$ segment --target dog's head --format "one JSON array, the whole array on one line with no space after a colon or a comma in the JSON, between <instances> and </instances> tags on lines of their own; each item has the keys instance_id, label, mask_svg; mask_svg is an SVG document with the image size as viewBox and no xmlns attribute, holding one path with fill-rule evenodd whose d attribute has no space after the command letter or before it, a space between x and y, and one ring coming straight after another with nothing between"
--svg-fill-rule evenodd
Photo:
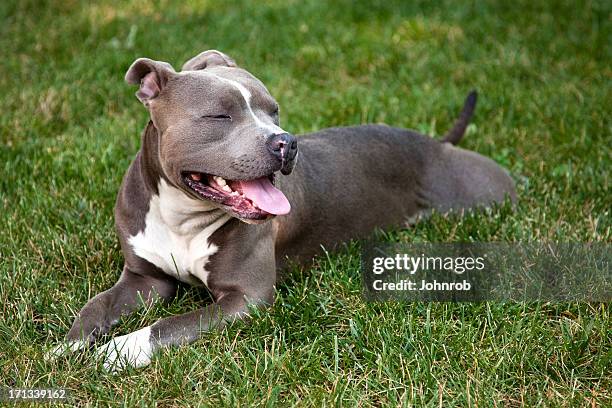
<instances>
[{"instance_id":1,"label":"dog's head","mask_svg":"<svg viewBox=\"0 0 612 408\"><path fill-rule=\"evenodd\" d=\"M181 72L176 72L170 64L145 58L137 59L126 73L126 82L141 86L135 95L147 107L159 137L157 152L162 173L170 182L192 196L212 202L244 221L262 221L277 215L287 214L290 209L289 201L274 185L275 173L289 174L295 165L297 153L297 140L279 126L279 106L260 80L237 66L233 60L219 51L209 50L198 55L184 64Z\"/></svg>"}]
</instances>

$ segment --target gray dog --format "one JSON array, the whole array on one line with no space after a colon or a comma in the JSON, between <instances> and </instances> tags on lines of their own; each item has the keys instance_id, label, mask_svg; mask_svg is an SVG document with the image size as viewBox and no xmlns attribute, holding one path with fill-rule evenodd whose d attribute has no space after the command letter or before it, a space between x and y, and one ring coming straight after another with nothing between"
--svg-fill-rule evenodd
<instances>
[{"instance_id":1,"label":"gray dog","mask_svg":"<svg viewBox=\"0 0 612 408\"><path fill-rule=\"evenodd\" d=\"M91 344L123 316L158 298L168 301L176 294L178 280L193 285L206 285L215 302L194 312L162 319L149 327L115 338L97 350L108 369L147 365L159 347L194 342L202 333L247 315L251 305L271 305L278 272L288 259L307 263L322 246L329 248L349 239L364 237L377 228L398 226L433 210L444 212L485 206L515 198L514 184L509 175L492 160L454 146L464 133L476 103L476 93L470 93L458 120L442 143L409 130L379 125L370 125L328 129L296 138L280 127L277 103L260 81L221 52L210 49L189 60L178 73L167 63L143 58L135 61L126 73L126 82L140 86L136 96L148 109L151 117L142 137L142 147L126 173L117 198L115 210L116 227L126 262L118 283L93 298L81 310L67 336L67 343L55 349L54 353L80 349Z\"/></svg>"}]
</instances>

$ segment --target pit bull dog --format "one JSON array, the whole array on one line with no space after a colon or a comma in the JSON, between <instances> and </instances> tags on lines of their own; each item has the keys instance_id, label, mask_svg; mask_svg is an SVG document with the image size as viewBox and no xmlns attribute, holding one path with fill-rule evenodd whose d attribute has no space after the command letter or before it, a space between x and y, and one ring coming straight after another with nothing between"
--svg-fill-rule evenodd
<instances>
[{"instance_id":1,"label":"pit bull dog","mask_svg":"<svg viewBox=\"0 0 612 408\"><path fill-rule=\"evenodd\" d=\"M453 146L461 139L475 108L476 94L470 93L458 120L442 142L412 131L378 124L327 129L295 138L280 126L278 104L261 82L220 51L208 50L187 61L178 73L169 63L137 58L126 73L126 82L139 86L136 96L150 112L150 120L143 133L141 149L127 171L117 197L115 212L116 228L126 263L117 284L94 297L82 308L67 336L67 343L53 351L62 352L87 347L125 315L157 299L168 301L175 295L178 281L207 287L215 302L186 314L164 318L150 326L117 338L96 349L109 370L148 365L154 352L162 347L193 342L206 332L248 315L249 306L272 305L277 274L289 259L307 263L322 247L331 248L346 240L364 237L377 228L402 226L407 220L434 210L444 212L476 208L516 198L513 182L506 171L485 156Z\"/></svg>"}]
</instances>

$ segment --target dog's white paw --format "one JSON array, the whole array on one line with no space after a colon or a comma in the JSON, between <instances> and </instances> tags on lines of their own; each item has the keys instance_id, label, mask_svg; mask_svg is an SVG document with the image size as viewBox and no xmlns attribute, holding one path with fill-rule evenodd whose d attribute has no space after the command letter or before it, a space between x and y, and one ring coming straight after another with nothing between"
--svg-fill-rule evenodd
<instances>
[{"instance_id":1,"label":"dog's white paw","mask_svg":"<svg viewBox=\"0 0 612 408\"><path fill-rule=\"evenodd\" d=\"M70 353L78 351L86 348L88 344L87 342L79 340L75 340L71 341L63 342L44 353L44 360L51 361L55 359L66 355Z\"/></svg>"},{"instance_id":2,"label":"dog's white paw","mask_svg":"<svg viewBox=\"0 0 612 408\"><path fill-rule=\"evenodd\" d=\"M150 340L151 328L147 327L126 335L117 337L97 349L96 353L98 357L104 359L103 365L106 370L112 372L118 372L130 366L137 368L147 366L151 361L151 357L153 352L153 348Z\"/></svg>"}]
</instances>

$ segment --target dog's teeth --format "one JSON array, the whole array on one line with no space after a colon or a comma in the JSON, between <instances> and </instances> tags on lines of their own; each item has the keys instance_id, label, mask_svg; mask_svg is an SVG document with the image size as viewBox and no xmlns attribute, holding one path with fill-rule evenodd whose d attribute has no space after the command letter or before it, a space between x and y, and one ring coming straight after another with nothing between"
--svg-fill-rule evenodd
<instances>
[{"instance_id":1,"label":"dog's teeth","mask_svg":"<svg viewBox=\"0 0 612 408\"><path fill-rule=\"evenodd\" d=\"M214 176L213 178L216 183L220 186L222 187L226 185L226 180L221 177L217 176Z\"/></svg>"},{"instance_id":2,"label":"dog's teeth","mask_svg":"<svg viewBox=\"0 0 612 408\"><path fill-rule=\"evenodd\" d=\"M190 178L194 181L200 181L201 179L201 174L197 173L191 173Z\"/></svg>"},{"instance_id":3,"label":"dog's teeth","mask_svg":"<svg viewBox=\"0 0 612 408\"><path fill-rule=\"evenodd\" d=\"M223 190L227 192L232 192L231 188L227 185L223 185L222 190Z\"/></svg>"},{"instance_id":4,"label":"dog's teeth","mask_svg":"<svg viewBox=\"0 0 612 408\"><path fill-rule=\"evenodd\" d=\"M237 196L238 194L238 192L234 191L232 191L231 194L233 196Z\"/></svg>"}]
</instances>

